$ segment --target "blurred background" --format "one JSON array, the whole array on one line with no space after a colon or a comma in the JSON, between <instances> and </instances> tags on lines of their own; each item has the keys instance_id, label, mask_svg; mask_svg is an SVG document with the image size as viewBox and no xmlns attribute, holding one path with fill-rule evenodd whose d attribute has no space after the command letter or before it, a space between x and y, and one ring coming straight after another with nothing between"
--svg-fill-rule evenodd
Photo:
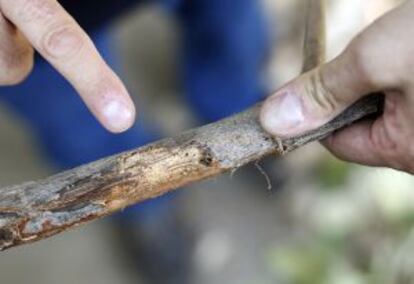
<instances>
[{"instance_id":1,"label":"blurred background","mask_svg":"<svg viewBox=\"0 0 414 284\"><path fill-rule=\"evenodd\" d=\"M387 169L375 169L343 163L333 158L318 144L312 144L278 161L269 159L221 177L194 185L182 190L176 198L175 210L180 217L180 223L191 232L191 240L182 252L189 256L190 283L265 284L269 283L296 284L331 283L339 284L388 283L414 283L414 177ZM166 279L156 282L146 279L145 268L132 261L124 244L132 241L114 228L112 217L35 244L0 253L0 283L64 284L69 283L171 283ZM166 135L173 135L196 124L182 97L182 87L177 77L177 61L176 52L180 44L180 34L174 19L154 5L148 5L136 10L130 11L113 25L112 32L119 43L119 52L123 58L124 77L131 91L146 108L147 118L157 124ZM273 90L299 73L302 59L301 54L306 0L286 1L264 0L273 43L263 79L268 89ZM0 104L0 186L46 177L55 171L44 158L25 123ZM338 54L358 31L401 1L383 0L329 0L328 5L328 45L330 58ZM157 265L157 257L154 252L152 265ZM161 266L158 273L163 274Z\"/></svg>"}]
</instances>

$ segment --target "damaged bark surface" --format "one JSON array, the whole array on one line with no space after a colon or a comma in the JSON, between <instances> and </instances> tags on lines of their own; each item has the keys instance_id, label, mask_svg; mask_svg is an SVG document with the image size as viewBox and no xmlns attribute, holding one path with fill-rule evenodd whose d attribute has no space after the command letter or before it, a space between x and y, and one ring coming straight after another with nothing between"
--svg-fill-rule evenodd
<instances>
[{"instance_id":1,"label":"damaged bark surface","mask_svg":"<svg viewBox=\"0 0 414 284\"><path fill-rule=\"evenodd\" d=\"M262 128L259 123L260 104L242 113L215 123L186 132L175 138L168 138L137 149L97 161L56 175L44 180L0 189L0 250L27 243L37 241L90 221L113 213L126 207L148 199L154 198L187 184L221 174L271 154L278 156L285 154L312 141L320 140L336 130L379 110L381 96L369 96L358 102L334 120L320 128L297 138L281 140L270 136ZM310 0L309 17L306 40L305 50L307 69L320 62L323 40L323 10L320 0ZM315 13L320 13L320 17L314 17Z\"/></svg>"}]
</instances>

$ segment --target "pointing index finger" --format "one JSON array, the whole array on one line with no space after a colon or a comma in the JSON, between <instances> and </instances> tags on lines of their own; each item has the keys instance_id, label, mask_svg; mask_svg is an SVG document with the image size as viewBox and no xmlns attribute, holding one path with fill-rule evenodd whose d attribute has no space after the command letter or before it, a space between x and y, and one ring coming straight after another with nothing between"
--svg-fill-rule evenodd
<instances>
[{"instance_id":1,"label":"pointing index finger","mask_svg":"<svg viewBox=\"0 0 414 284\"><path fill-rule=\"evenodd\" d=\"M78 92L88 107L103 125L112 132L121 132L127 129L133 124L135 117L135 109L126 89L121 81L107 65L99 54L91 40L88 36L76 22L56 0L0 0L0 8L5 16L24 33L35 49L61 73L73 86Z\"/></svg>"}]
</instances>

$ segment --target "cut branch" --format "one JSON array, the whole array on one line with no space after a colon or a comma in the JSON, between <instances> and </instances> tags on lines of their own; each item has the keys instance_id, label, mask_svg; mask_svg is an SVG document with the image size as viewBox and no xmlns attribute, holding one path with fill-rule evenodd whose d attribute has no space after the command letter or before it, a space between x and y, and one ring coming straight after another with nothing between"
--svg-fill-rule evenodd
<instances>
[{"instance_id":1,"label":"cut branch","mask_svg":"<svg viewBox=\"0 0 414 284\"><path fill-rule=\"evenodd\" d=\"M318 129L297 138L281 140L269 136L261 127L258 120L260 105L225 120L183 133L177 137L162 140L141 148L100 160L84 166L67 171L38 182L32 182L0 189L0 250L40 240L79 225L116 212L126 207L148 199L157 197L184 185L221 174L271 154L282 155L310 142L322 139L334 131L377 111L381 98L371 95L358 102L334 120ZM319 0L310 0L309 14L306 34L305 70L321 62L324 41L323 22L323 8Z\"/></svg>"}]
</instances>

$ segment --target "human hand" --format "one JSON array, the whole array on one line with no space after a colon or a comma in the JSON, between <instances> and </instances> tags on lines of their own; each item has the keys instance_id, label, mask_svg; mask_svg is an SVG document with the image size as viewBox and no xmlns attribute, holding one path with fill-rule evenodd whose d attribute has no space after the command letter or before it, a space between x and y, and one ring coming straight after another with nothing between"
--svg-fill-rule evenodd
<instances>
[{"instance_id":1,"label":"human hand","mask_svg":"<svg viewBox=\"0 0 414 284\"><path fill-rule=\"evenodd\" d=\"M88 107L101 123L109 130L113 132L121 132L127 130L135 121L135 109L132 101L126 89L121 81L107 65L101 57L88 36L76 22L56 0L0 0L0 85L13 85L23 81L30 72L33 66L34 48L49 62L72 84Z\"/></svg>"},{"instance_id":2,"label":"human hand","mask_svg":"<svg viewBox=\"0 0 414 284\"><path fill-rule=\"evenodd\" d=\"M344 160L371 166L390 167L414 174L414 21L414 1L410 0L376 21L353 40L342 54L332 61L302 75L283 87L266 101L261 112L261 123L266 130L273 135L283 138L295 137L327 123L360 98L370 93L385 92L384 113L378 118L359 122L335 133L322 142L333 154Z\"/></svg>"}]
</instances>

